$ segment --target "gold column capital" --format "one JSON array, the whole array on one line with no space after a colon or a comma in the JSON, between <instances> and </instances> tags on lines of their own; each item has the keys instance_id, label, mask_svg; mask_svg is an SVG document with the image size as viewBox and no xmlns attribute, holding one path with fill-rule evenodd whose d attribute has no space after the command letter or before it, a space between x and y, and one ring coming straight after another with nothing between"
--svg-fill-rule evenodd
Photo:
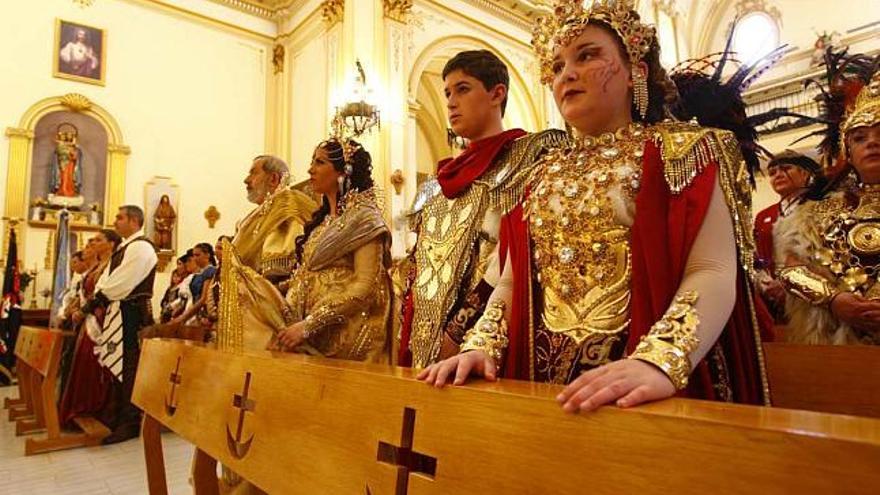
<instances>
[{"instance_id":1,"label":"gold column capital","mask_svg":"<svg viewBox=\"0 0 880 495\"><path fill-rule=\"evenodd\" d=\"M344 0L323 0L321 4L322 17L328 25L332 25L342 21L344 13Z\"/></svg>"},{"instance_id":2,"label":"gold column capital","mask_svg":"<svg viewBox=\"0 0 880 495\"><path fill-rule=\"evenodd\" d=\"M132 152L129 146L120 144L114 144L110 143L112 144L108 144L108 152L113 153L118 153L128 155Z\"/></svg>"},{"instance_id":3,"label":"gold column capital","mask_svg":"<svg viewBox=\"0 0 880 495\"><path fill-rule=\"evenodd\" d=\"M7 127L5 133L6 136L11 137L22 137L30 139L33 139L35 135L33 130L28 129L20 128Z\"/></svg>"},{"instance_id":4,"label":"gold column capital","mask_svg":"<svg viewBox=\"0 0 880 495\"><path fill-rule=\"evenodd\" d=\"M383 8L385 17L392 19L399 22L406 22L407 18L410 13L413 6L413 0L383 0Z\"/></svg>"}]
</instances>

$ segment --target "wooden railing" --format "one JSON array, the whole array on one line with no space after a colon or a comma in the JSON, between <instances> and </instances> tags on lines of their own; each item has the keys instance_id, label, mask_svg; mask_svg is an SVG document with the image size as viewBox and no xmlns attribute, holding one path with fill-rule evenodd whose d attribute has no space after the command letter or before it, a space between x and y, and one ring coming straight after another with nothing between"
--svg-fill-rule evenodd
<instances>
[{"instance_id":1,"label":"wooden railing","mask_svg":"<svg viewBox=\"0 0 880 495\"><path fill-rule=\"evenodd\" d=\"M145 411L143 435L150 492L155 495L167 494L159 430L165 426L196 446L194 479L195 493L219 493L216 466L218 461L268 493L299 494L382 494L691 493L875 493L880 483L880 420L830 414L679 399L672 399L630 409L606 407L587 415L565 415L554 399L560 387L516 381L482 382L439 390L413 380L410 370L263 352L226 353L197 344L149 339L143 344L133 401Z\"/></svg>"}]
</instances>

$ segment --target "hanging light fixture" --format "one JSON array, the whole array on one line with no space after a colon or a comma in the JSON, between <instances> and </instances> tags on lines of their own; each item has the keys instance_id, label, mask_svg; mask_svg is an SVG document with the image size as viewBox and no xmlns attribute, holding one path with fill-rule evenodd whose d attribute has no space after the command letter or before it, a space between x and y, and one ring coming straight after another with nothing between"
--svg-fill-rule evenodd
<instances>
[{"instance_id":1,"label":"hanging light fixture","mask_svg":"<svg viewBox=\"0 0 880 495\"><path fill-rule=\"evenodd\" d=\"M347 128L349 132L355 136L360 136L365 133L370 132L373 127L381 128L380 116L378 108L367 101L370 91L367 86L365 72L359 60L356 63L358 74L356 78L354 89L349 101L336 109L336 119L339 123Z\"/></svg>"}]
</instances>

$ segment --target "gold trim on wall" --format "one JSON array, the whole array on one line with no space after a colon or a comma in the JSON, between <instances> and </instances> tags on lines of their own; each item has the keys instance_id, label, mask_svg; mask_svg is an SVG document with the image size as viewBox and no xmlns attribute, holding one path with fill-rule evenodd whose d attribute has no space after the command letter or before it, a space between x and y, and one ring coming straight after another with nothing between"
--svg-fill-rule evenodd
<instances>
[{"instance_id":1,"label":"gold trim on wall","mask_svg":"<svg viewBox=\"0 0 880 495\"><path fill-rule=\"evenodd\" d=\"M105 78L107 61L106 57L107 35L106 30L78 22L63 20L57 17L55 20L55 39L52 51L53 59L53 77L71 80L96 85L105 86ZM59 71L59 65L61 33L61 22L76 26L80 26L101 32L101 50L99 62L100 68L100 78L98 79L73 75Z\"/></svg>"}]
</instances>

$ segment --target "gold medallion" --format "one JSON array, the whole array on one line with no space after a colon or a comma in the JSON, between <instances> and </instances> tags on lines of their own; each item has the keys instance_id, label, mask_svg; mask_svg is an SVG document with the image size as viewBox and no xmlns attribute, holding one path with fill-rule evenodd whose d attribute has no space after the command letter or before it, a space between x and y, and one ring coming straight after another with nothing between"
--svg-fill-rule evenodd
<instances>
[{"instance_id":1,"label":"gold medallion","mask_svg":"<svg viewBox=\"0 0 880 495\"><path fill-rule=\"evenodd\" d=\"M880 223L876 222L861 222L854 226L849 232L847 238L850 245L853 249L860 254L867 255L876 255L880 254Z\"/></svg>"}]
</instances>

